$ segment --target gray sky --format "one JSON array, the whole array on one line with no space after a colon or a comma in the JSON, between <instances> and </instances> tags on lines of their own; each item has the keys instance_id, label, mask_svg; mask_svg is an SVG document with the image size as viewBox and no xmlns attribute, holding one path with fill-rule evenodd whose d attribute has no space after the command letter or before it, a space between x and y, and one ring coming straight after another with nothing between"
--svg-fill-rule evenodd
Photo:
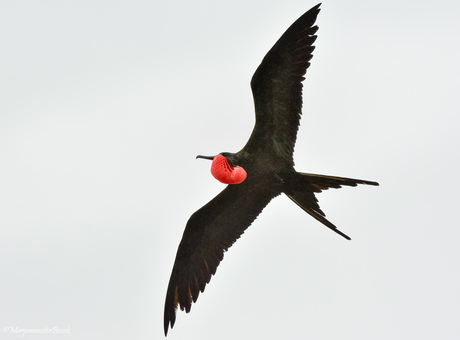
<instances>
[{"instance_id":1,"label":"gray sky","mask_svg":"<svg viewBox=\"0 0 460 340\"><path fill-rule=\"evenodd\" d=\"M7 328L70 328L71 334L53 337L78 339L162 339L164 298L177 247L188 217L225 187L210 175L210 162L195 159L195 155L237 151L245 144L255 122L249 82L261 59L288 26L317 2L295 1L101 1L10 1L0 4L0 267L0 323L3 339L17 339ZM460 229L456 212L459 201L459 113L460 2L456 1L325 1L317 22L320 28L314 57L304 87L304 113L295 151L296 170L375 180L382 186L335 189L319 195L321 206L331 221L354 239L349 242L328 230L283 196L274 199L228 254L190 314L179 312L176 325L167 338L176 339L453 339L460 338L460 246ZM34 339L49 338L53 335L33 335Z\"/></svg>"}]
</instances>

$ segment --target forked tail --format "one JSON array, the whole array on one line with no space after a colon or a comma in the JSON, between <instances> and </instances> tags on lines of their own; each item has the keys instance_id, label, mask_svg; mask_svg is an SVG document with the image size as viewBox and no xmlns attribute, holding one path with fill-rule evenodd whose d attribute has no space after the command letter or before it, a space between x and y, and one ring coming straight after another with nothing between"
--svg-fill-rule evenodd
<instances>
[{"instance_id":1,"label":"forked tail","mask_svg":"<svg viewBox=\"0 0 460 340\"><path fill-rule=\"evenodd\" d=\"M325 215L318 205L318 201L314 194L330 188L340 188L343 186L356 186L361 184L377 186L380 185L376 182L364 180L340 177L314 174L298 173L300 182L286 195L306 212L324 225L343 237L351 241L351 238L342 232L333 224L325 218Z\"/></svg>"}]
</instances>

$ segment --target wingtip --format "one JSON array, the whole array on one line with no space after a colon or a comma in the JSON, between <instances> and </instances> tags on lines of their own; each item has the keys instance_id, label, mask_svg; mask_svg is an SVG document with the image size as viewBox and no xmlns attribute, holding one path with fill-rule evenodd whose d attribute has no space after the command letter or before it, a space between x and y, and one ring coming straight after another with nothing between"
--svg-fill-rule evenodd
<instances>
[{"instance_id":1,"label":"wingtip","mask_svg":"<svg viewBox=\"0 0 460 340\"><path fill-rule=\"evenodd\" d=\"M165 337L166 337L168 333L169 327L172 329L174 325L176 317L176 312L177 304L173 304L175 303L174 299L171 303L170 295L170 291L168 286L168 291L165 303L164 316L164 331ZM170 306L175 306L173 307Z\"/></svg>"},{"instance_id":2,"label":"wingtip","mask_svg":"<svg viewBox=\"0 0 460 340\"><path fill-rule=\"evenodd\" d=\"M170 321L165 315L164 324L164 334L166 338L168 333Z\"/></svg>"},{"instance_id":3,"label":"wingtip","mask_svg":"<svg viewBox=\"0 0 460 340\"><path fill-rule=\"evenodd\" d=\"M172 329L174 325L174 320L169 320L169 319L165 317L164 324L164 332L166 338L169 330L169 326Z\"/></svg>"},{"instance_id":4,"label":"wingtip","mask_svg":"<svg viewBox=\"0 0 460 340\"><path fill-rule=\"evenodd\" d=\"M320 5L321 7L322 3L318 3L318 4L311 8L310 11L317 11L319 13L321 10Z\"/></svg>"},{"instance_id":5,"label":"wingtip","mask_svg":"<svg viewBox=\"0 0 460 340\"><path fill-rule=\"evenodd\" d=\"M169 328L169 322L165 321L164 328L164 334L166 338L167 336L167 335Z\"/></svg>"}]
</instances>

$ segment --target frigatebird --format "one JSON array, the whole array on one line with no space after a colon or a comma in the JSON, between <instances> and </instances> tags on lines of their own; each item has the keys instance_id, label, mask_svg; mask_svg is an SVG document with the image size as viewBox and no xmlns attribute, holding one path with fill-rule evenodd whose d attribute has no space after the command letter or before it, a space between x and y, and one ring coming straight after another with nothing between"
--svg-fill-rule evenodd
<instances>
[{"instance_id":1,"label":"frigatebird","mask_svg":"<svg viewBox=\"0 0 460 340\"><path fill-rule=\"evenodd\" d=\"M360 184L378 185L377 182L364 180L297 172L294 168L293 153L302 109L302 82L311 59L318 26L313 26L321 8L319 3L304 14L291 25L265 56L252 78L251 83L255 106L256 124L246 145L237 153L223 152L215 156L196 156L200 158L212 160L211 172L214 177L228 186L212 200L192 215L188 221L180 243L167 290L164 314L164 331L166 336L169 326L174 327L177 306L188 313L191 309L192 302L196 302L200 292L204 292L205 287L223 259L224 253L244 232L273 198L284 193L302 209L330 229L349 240L350 237L338 230L335 225L328 221L319 206L315 194L327 189Z\"/></svg>"}]
</instances>

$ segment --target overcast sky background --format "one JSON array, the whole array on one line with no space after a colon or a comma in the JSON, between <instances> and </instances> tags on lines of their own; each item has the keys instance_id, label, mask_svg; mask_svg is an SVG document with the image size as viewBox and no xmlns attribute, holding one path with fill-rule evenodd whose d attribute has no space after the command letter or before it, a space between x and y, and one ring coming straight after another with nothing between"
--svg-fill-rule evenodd
<instances>
[{"instance_id":1,"label":"overcast sky background","mask_svg":"<svg viewBox=\"0 0 460 340\"><path fill-rule=\"evenodd\" d=\"M1 338L18 339L5 328L70 327L71 335L34 335L27 338L118 339L163 339L163 311L165 294L177 247L189 216L225 188L211 176L209 161L195 160L195 155L238 151L246 143L255 122L249 80L265 54L288 27L317 2L301 1L75 1L3 1L0 6L0 305ZM180 313L168 339L460 339L460 226L458 220L460 155L460 102L459 97L460 1L325 1L317 21L320 28L315 51L304 88L304 113L294 155L298 171L362 178L380 182L380 187L343 188L319 194L320 204L330 220L354 240L348 242L315 221L284 196L274 199L230 251L190 314Z\"/></svg>"}]
</instances>

